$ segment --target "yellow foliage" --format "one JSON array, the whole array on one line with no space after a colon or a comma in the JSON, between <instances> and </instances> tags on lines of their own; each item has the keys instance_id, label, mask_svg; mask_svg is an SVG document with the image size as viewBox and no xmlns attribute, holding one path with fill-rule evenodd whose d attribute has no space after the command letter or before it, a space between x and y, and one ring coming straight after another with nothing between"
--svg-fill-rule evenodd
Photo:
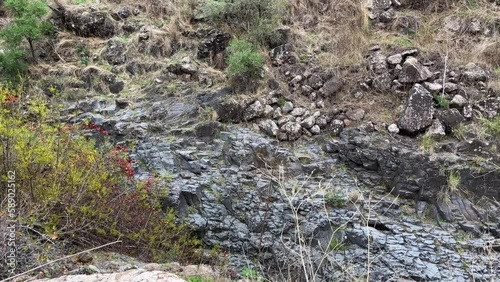
<instances>
[{"instance_id":1,"label":"yellow foliage","mask_svg":"<svg viewBox=\"0 0 500 282\"><path fill-rule=\"evenodd\" d=\"M8 171L15 171L19 208L25 224L41 224L45 232L51 237L60 240L68 237L76 241L82 237L80 244L100 244L120 239L128 246L133 245L137 247L120 249L118 244L117 250L149 260L186 259L192 257L200 241L191 236L186 224L177 224L174 213L170 211L163 213L150 193L152 182L147 184L135 183L128 175L124 175L116 156L98 149L93 141L83 135L79 127L48 122L48 120L57 120L43 99L36 98L22 99L22 88L10 89L0 84L0 176L5 177ZM2 198L6 196L5 189L0 191ZM21 108L27 109L30 114L25 115ZM174 252L178 257L170 257ZM177 249L185 251L181 253Z\"/></svg>"}]
</instances>

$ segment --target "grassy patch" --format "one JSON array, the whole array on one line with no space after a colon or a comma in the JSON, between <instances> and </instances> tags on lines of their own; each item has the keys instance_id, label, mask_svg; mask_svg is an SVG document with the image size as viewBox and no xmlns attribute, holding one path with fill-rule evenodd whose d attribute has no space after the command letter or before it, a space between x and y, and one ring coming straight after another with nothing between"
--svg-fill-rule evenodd
<instances>
[{"instance_id":1,"label":"grassy patch","mask_svg":"<svg viewBox=\"0 0 500 282\"><path fill-rule=\"evenodd\" d=\"M434 153L434 152L437 147L437 141L430 135L423 135L420 141L420 146L421 150L427 153Z\"/></svg>"},{"instance_id":2,"label":"grassy patch","mask_svg":"<svg viewBox=\"0 0 500 282\"><path fill-rule=\"evenodd\" d=\"M498 116L492 119L481 118L481 123L486 129L487 133L494 137L500 137L500 116Z\"/></svg>"},{"instance_id":3,"label":"grassy patch","mask_svg":"<svg viewBox=\"0 0 500 282\"><path fill-rule=\"evenodd\" d=\"M433 97L436 103L438 108L443 109L449 109L449 105L450 103L446 98L442 96L437 95Z\"/></svg>"},{"instance_id":4,"label":"grassy patch","mask_svg":"<svg viewBox=\"0 0 500 282\"><path fill-rule=\"evenodd\" d=\"M456 171L450 171L448 175L448 181L447 183L448 191L453 192L459 191L458 190L461 180L460 174Z\"/></svg>"}]
</instances>

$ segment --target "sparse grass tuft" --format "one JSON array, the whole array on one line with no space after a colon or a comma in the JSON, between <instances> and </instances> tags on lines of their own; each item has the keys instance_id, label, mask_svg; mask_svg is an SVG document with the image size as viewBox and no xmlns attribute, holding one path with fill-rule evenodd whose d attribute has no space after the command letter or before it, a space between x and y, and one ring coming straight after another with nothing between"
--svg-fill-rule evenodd
<instances>
[{"instance_id":1,"label":"sparse grass tuft","mask_svg":"<svg viewBox=\"0 0 500 282\"><path fill-rule=\"evenodd\" d=\"M438 108L443 109L449 109L449 100L444 97L439 95L435 95L437 96L434 96L434 100L436 101L437 105Z\"/></svg>"},{"instance_id":2,"label":"sparse grass tuft","mask_svg":"<svg viewBox=\"0 0 500 282\"><path fill-rule=\"evenodd\" d=\"M496 116L498 117L491 119L482 118L481 121L482 125L486 128L487 133L493 136L494 137L500 137L500 116Z\"/></svg>"},{"instance_id":3,"label":"sparse grass tuft","mask_svg":"<svg viewBox=\"0 0 500 282\"><path fill-rule=\"evenodd\" d=\"M430 135L423 135L420 142L420 147L424 152L432 154L435 150L437 147L437 141Z\"/></svg>"},{"instance_id":4,"label":"sparse grass tuft","mask_svg":"<svg viewBox=\"0 0 500 282\"><path fill-rule=\"evenodd\" d=\"M454 192L458 191L458 190L461 180L460 174L456 171L450 171L448 175L448 180L447 187L449 192Z\"/></svg>"}]
</instances>

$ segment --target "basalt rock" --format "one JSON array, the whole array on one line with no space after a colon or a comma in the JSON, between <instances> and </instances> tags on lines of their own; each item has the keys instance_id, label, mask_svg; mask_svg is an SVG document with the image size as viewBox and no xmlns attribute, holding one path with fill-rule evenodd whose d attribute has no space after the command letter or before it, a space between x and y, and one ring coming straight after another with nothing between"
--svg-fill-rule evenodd
<instances>
[{"instance_id":1,"label":"basalt rock","mask_svg":"<svg viewBox=\"0 0 500 282\"><path fill-rule=\"evenodd\" d=\"M399 119L398 123L398 127L403 131L410 134L414 134L419 132L423 130L432 124L433 115L434 111L433 106L433 98L431 94L424 87L419 84L415 84L415 85L410 91L410 96L408 99L406 107L404 111Z\"/></svg>"},{"instance_id":2,"label":"basalt rock","mask_svg":"<svg viewBox=\"0 0 500 282\"><path fill-rule=\"evenodd\" d=\"M62 10L61 14L63 22L66 28L75 32L77 36L88 37L92 37L109 38L115 35L115 27L111 20L105 12L102 12L91 9L87 11L80 9L76 10Z\"/></svg>"}]
</instances>

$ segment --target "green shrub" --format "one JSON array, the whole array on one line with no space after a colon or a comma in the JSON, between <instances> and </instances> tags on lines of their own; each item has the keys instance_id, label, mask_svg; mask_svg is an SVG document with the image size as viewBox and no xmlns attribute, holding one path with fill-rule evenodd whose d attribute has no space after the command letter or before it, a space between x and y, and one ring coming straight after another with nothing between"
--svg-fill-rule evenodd
<instances>
[{"instance_id":1,"label":"green shrub","mask_svg":"<svg viewBox=\"0 0 500 282\"><path fill-rule=\"evenodd\" d=\"M99 148L95 147L95 142L87 137L89 133L98 134L105 140L107 133L104 129L90 122L77 126L52 122L57 119L44 100L35 98L25 99L22 94L24 89L9 89L0 85L0 164L0 176L5 184L8 171L15 171L17 192L17 207L22 224L37 229L54 240L58 239L73 242L82 247L95 246L119 239L124 243L113 245L112 250L122 252L148 261L185 260L196 258L199 241L190 235L190 231L186 224L176 222L175 213L171 210L165 212L160 209L157 194L161 192L153 176L145 182L134 181L134 170L126 148L105 143ZM6 198L7 189L0 189L0 197Z\"/></svg>"},{"instance_id":2,"label":"green shrub","mask_svg":"<svg viewBox=\"0 0 500 282\"><path fill-rule=\"evenodd\" d=\"M24 72L26 68L24 61L25 53L21 45L24 39L28 44L34 62L36 60L34 42L38 40L51 29L51 23L42 18L48 13L48 8L45 2L33 0L5 0L4 3L14 18L7 26L0 30L0 38L3 42L3 50L0 54L0 71L5 74L1 79L9 81L15 81L20 73Z\"/></svg>"},{"instance_id":3,"label":"green shrub","mask_svg":"<svg viewBox=\"0 0 500 282\"><path fill-rule=\"evenodd\" d=\"M15 49L20 45L23 40L26 40L29 45L33 60L35 60L34 42L40 38L52 28L50 22L43 19L48 14L48 6L44 1L30 0L5 0L5 5L11 12L14 20L10 24L0 31L0 36L10 48Z\"/></svg>"},{"instance_id":4,"label":"green shrub","mask_svg":"<svg viewBox=\"0 0 500 282\"><path fill-rule=\"evenodd\" d=\"M261 71L264 64L264 59L262 55L258 53L254 45L249 42L242 40L234 39L236 40L232 40L229 48L228 67L227 71L230 77L234 77L238 75L247 75L254 79L259 77Z\"/></svg>"},{"instance_id":5,"label":"green shrub","mask_svg":"<svg viewBox=\"0 0 500 282\"><path fill-rule=\"evenodd\" d=\"M8 49L0 53L0 70L3 74L0 80L13 81L17 80L18 76L26 70L26 65L23 61L24 56L24 52Z\"/></svg>"},{"instance_id":6,"label":"green shrub","mask_svg":"<svg viewBox=\"0 0 500 282\"><path fill-rule=\"evenodd\" d=\"M449 107L449 101L444 97L439 95L435 95L437 96L434 96L434 100L436 101L438 108L444 109L448 109Z\"/></svg>"}]
</instances>

